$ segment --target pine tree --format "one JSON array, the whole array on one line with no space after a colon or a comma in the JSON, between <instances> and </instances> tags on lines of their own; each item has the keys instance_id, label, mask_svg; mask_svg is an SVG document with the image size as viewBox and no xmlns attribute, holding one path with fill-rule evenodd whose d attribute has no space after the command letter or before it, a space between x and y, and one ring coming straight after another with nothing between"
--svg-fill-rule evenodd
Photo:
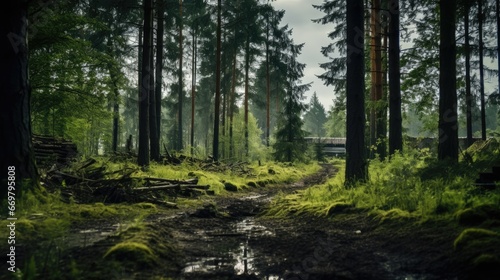
<instances>
[{"instance_id":1,"label":"pine tree","mask_svg":"<svg viewBox=\"0 0 500 280\"><path fill-rule=\"evenodd\" d=\"M310 136L317 137L325 137L325 132L324 125L327 119L326 112L324 106L320 102L315 91L312 96L307 110L304 115L305 130L309 132Z\"/></svg>"},{"instance_id":2,"label":"pine tree","mask_svg":"<svg viewBox=\"0 0 500 280\"><path fill-rule=\"evenodd\" d=\"M456 10L457 6L455 1L449 1L441 0L440 3L440 57L439 100L439 134L438 157L441 160L449 159L453 161L458 161L458 133L457 110L456 73L456 42L455 38L456 18Z\"/></svg>"},{"instance_id":3,"label":"pine tree","mask_svg":"<svg viewBox=\"0 0 500 280\"><path fill-rule=\"evenodd\" d=\"M3 59L1 69L0 85L3 91L0 97L1 110L0 163L2 170L0 177L0 181L4 187L0 198L2 203L6 201L8 181L8 177L15 175L16 183L16 199L23 193L37 186L38 178L31 141L30 104L30 93L28 75L27 23L28 1L10 1L5 3L1 13L1 23L0 32L2 43L0 49Z\"/></svg>"},{"instance_id":4,"label":"pine tree","mask_svg":"<svg viewBox=\"0 0 500 280\"><path fill-rule=\"evenodd\" d=\"M303 124L301 117L302 112L305 110L305 106L302 102L305 92L310 89L310 84L299 84L302 77L305 64L297 62L296 58L300 54L304 44L295 45L291 39L288 39L287 53L281 58L287 66L286 94L284 98L283 108L280 116L278 119L278 129L276 133L276 142L273 146L274 150L273 154L274 158L278 161L292 162L298 160L300 161L304 159L306 149L305 132L302 128Z\"/></svg>"},{"instance_id":5,"label":"pine tree","mask_svg":"<svg viewBox=\"0 0 500 280\"><path fill-rule=\"evenodd\" d=\"M357 180L366 180L367 174L366 150L364 133L365 129L364 79L364 31L363 12L364 8L362 0L349 0L347 4L347 75L346 79L347 83L346 88L347 95L346 106L347 112L346 121L347 125L346 142L346 172L345 174L346 186L349 187Z\"/></svg>"}]
</instances>

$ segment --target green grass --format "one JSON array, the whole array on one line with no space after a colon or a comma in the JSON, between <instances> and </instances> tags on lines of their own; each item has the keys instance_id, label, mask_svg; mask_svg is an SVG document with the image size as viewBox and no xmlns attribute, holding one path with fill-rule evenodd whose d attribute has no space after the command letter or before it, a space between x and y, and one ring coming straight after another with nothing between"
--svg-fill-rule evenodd
<instances>
[{"instance_id":1,"label":"green grass","mask_svg":"<svg viewBox=\"0 0 500 280\"><path fill-rule=\"evenodd\" d=\"M320 185L315 186L291 195L283 195L273 202L269 215L282 215L308 213L315 215L324 216L330 215L350 209L361 209L382 219L413 218L423 221L439 217L452 218L456 217L456 213L470 207L478 207L485 204L494 205L500 205L500 190L483 193L474 186L474 181L482 167L475 167L465 162L458 164L441 163L436 161L428 150L414 150L404 154L397 154L389 161L372 160L369 165L369 181L362 183L357 183L355 187L346 189L344 183L345 162L336 160L335 164L340 168L337 176ZM478 165L489 166L482 159Z\"/></svg>"},{"instance_id":2,"label":"green grass","mask_svg":"<svg viewBox=\"0 0 500 280\"><path fill-rule=\"evenodd\" d=\"M124 203L120 204L108 204L98 203L80 204L73 201L65 202L61 199L60 191L48 192L44 188L26 193L20 200L16 201L16 242L28 245L32 259L18 265L21 269L17 275L22 279L33 279L48 267L57 266L61 259L61 253L67 248L63 238L75 224L84 223L90 223L96 220L113 220L128 226L116 232L122 240L114 247L109 248L105 258L114 259L121 256L136 257L141 260L151 261L153 256L171 255L172 249L159 244L155 244L153 240L160 240L141 223L147 216L162 211L161 207L154 204L144 202L133 204ZM229 182L237 187L241 191L249 190L254 187L264 185L271 187L279 184L298 180L319 170L320 166L314 163L310 164L285 164L269 162L260 165L256 162L242 167L247 172L235 172L229 171L219 172L203 170L199 164L185 163L178 165L165 165L153 163L146 171L142 171L134 162L115 162L105 157L98 157L93 167L99 167L104 166L108 178L117 178L123 174L115 171L125 170L130 171L135 170L131 177L156 177L182 180L197 177L200 185L209 185L211 190L218 195L226 195L230 193L224 189L224 183ZM210 197L194 198L179 198L175 200L180 209L197 208L204 204ZM0 219L0 234L8 236L7 219ZM79 274L79 264L73 264L71 269L74 275ZM68 167L67 172L77 168L82 163L76 163L74 167ZM0 247L6 250L7 242ZM63 182L61 189L68 188ZM165 201L171 199L164 196ZM141 185L140 181L135 185ZM59 276L54 274L55 279Z\"/></svg>"}]
</instances>

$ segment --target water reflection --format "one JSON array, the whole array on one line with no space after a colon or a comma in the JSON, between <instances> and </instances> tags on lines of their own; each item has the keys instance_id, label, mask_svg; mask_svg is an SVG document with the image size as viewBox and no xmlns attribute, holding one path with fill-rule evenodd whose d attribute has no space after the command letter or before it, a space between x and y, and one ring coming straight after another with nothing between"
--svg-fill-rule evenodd
<instances>
[{"instance_id":1,"label":"water reflection","mask_svg":"<svg viewBox=\"0 0 500 280\"><path fill-rule=\"evenodd\" d=\"M214 243L221 242L221 246L214 246L213 256L203 257L188 263L183 270L183 274L187 276L191 274L215 273L219 272L224 273L229 273L235 275L253 275L260 279L278 280L280 277L273 275L263 275L257 268L256 262L265 262L266 256L256 256L256 252L250 247L250 240L258 238L265 235L274 236L275 234L264 226L256 224L254 218L249 217L234 224L231 231L223 234L214 235L206 232L203 233L199 232L200 236L204 240L210 239ZM231 244L232 242L233 246L227 246Z\"/></svg>"}]
</instances>

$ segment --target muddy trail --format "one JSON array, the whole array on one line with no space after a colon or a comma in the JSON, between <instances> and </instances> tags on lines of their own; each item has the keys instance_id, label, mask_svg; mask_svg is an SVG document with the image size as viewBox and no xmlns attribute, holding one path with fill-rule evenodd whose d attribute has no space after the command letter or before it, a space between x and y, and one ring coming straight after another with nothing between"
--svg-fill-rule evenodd
<instances>
[{"instance_id":1,"label":"muddy trail","mask_svg":"<svg viewBox=\"0 0 500 280\"><path fill-rule=\"evenodd\" d=\"M453 249L453 241L462 230L454 221L418 223L412 220L395 220L383 222L364 211L355 208L341 209L329 216L291 215L284 217L271 217L264 215L275 197L280 193L288 194L324 182L328 178L336 175L337 169L331 165L325 164L320 171L295 183L255 188L222 196L207 197L205 205L175 210L161 211L148 217L142 230L132 228L119 234L119 227L128 227L114 221L94 221L92 226L84 225L72 228L73 237L64 241L72 247L62 261L63 274L69 274L72 260L81 265L82 277L61 279L261 279L409 279L461 279L464 271ZM123 254L117 258L119 265L104 261L103 255L112 247L125 240L137 241L148 245L159 258L152 260L146 251Z\"/></svg>"},{"instance_id":2,"label":"muddy trail","mask_svg":"<svg viewBox=\"0 0 500 280\"><path fill-rule=\"evenodd\" d=\"M182 256L179 267L174 279L456 279L459 272L453 259L451 242L460 231L452 225L447 226L432 224L426 226L395 222L382 224L377 220L358 210L344 210L328 218L307 216L291 216L287 218L273 218L263 215L270 202L277 193L290 193L325 181L328 177L336 174L335 168L330 165L323 165L321 172L290 185L259 189L242 194L216 199L214 204L209 204L188 213L182 213L158 223L161 228L170 228L170 234Z\"/></svg>"}]
</instances>

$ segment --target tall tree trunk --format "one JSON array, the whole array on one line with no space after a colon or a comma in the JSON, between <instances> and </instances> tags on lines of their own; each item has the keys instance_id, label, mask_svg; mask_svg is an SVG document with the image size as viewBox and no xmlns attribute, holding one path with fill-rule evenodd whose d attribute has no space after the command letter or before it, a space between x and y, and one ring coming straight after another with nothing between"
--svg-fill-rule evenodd
<instances>
[{"instance_id":1,"label":"tall tree trunk","mask_svg":"<svg viewBox=\"0 0 500 280\"><path fill-rule=\"evenodd\" d=\"M226 59L227 53L223 53L225 54L224 58L220 58L222 59L222 64L221 68L224 69L224 79L221 78L221 83L223 79L224 83L225 84L221 84L221 90L222 105L221 124L222 128L221 132L221 136L223 140L221 144L220 150L221 158L225 158L226 154L226 119L226 109L228 98L227 90L228 92L228 86L226 82L227 72L227 57ZM223 35L224 39L224 43L226 43L227 38L225 30Z\"/></svg>"},{"instance_id":2,"label":"tall tree trunk","mask_svg":"<svg viewBox=\"0 0 500 280\"><path fill-rule=\"evenodd\" d=\"M497 57L498 69L500 72L500 0L496 0L496 9L497 27ZM498 94L500 94L500 73L497 75L498 79Z\"/></svg>"},{"instance_id":3,"label":"tall tree trunk","mask_svg":"<svg viewBox=\"0 0 500 280\"><path fill-rule=\"evenodd\" d=\"M195 117L195 107L196 93L196 89L197 55L197 44L196 31L193 31L192 39L193 39L192 62L192 83L191 88L192 86L191 95L191 118L190 137L191 155L194 156L194 139Z\"/></svg>"},{"instance_id":4,"label":"tall tree trunk","mask_svg":"<svg viewBox=\"0 0 500 280\"><path fill-rule=\"evenodd\" d=\"M402 151L403 147L402 142L402 125L401 102L400 68L400 36L399 23L400 21L399 0L389 0L389 10L391 17L389 24L389 105L389 152L391 156L397 151Z\"/></svg>"},{"instance_id":5,"label":"tall tree trunk","mask_svg":"<svg viewBox=\"0 0 500 280\"><path fill-rule=\"evenodd\" d=\"M157 5L158 5L157 14L158 12L157 21L157 42L155 76L155 99L156 111L156 121L158 140L158 150L160 155L161 124L162 114L161 107L162 98L163 72L164 40L164 21L165 5L164 0L158 0Z\"/></svg>"},{"instance_id":6,"label":"tall tree trunk","mask_svg":"<svg viewBox=\"0 0 500 280\"><path fill-rule=\"evenodd\" d=\"M0 156L1 167L0 178L2 189L0 196L2 203L6 201L7 193L7 187L12 184L8 176L15 176L15 188L9 191L16 193L17 198L27 191L36 188L38 184L38 173L36 168L32 146L32 138L30 112L30 99L31 91L29 85L28 69L27 20L28 1L9 1L5 3L1 13L1 20L0 33L2 40L0 50L2 58L0 77L0 87L2 91L0 98L1 117Z\"/></svg>"},{"instance_id":7,"label":"tall tree trunk","mask_svg":"<svg viewBox=\"0 0 500 280\"><path fill-rule=\"evenodd\" d=\"M150 85L149 86L149 97L150 101L149 116L150 144L150 156L151 160L158 162L160 159L159 141L159 137L157 129L157 125L156 121L157 121L155 88L154 65L154 38L153 33L150 39L150 49L151 53L150 58L150 68L151 66L150 73L151 73L149 81Z\"/></svg>"},{"instance_id":8,"label":"tall tree trunk","mask_svg":"<svg viewBox=\"0 0 500 280\"><path fill-rule=\"evenodd\" d=\"M456 17L456 1L440 0L440 7L441 14L440 19L440 61L439 96L439 134L438 157L441 161L447 159L454 161L458 161L458 134L457 111L456 74L456 43L455 39Z\"/></svg>"},{"instance_id":9,"label":"tall tree trunk","mask_svg":"<svg viewBox=\"0 0 500 280\"><path fill-rule=\"evenodd\" d=\"M347 57L347 98L346 105L347 113L346 120L347 118L346 161L346 169L345 173L346 187L352 186L352 183L358 180L365 180L367 177L367 172L366 151L364 133L365 125L364 78L364 41L363 10L364 12L363 0L349 0L347 3L347 44L348 48Z\"/></svg>"},{"instance_id":10,"label":"tall tree trunk","mask_svg":"<svg viewBox=\"0 0 500 280\"><path fill-rule=\"evenodd\" d=\"M144 167L149 166L149 94L151 74L151 62L150 58L151 54L152 19L152 0L144 0L144 16L143 39L142 62L142 73L140 85L141 85L139 92L139 134L138 165Z\"/></svg>"},{"instance_id":11,"label":"tall tree trunk","mask_svg":"<svg viewBox=\"0 0 500 280\"><path fill-rule=\"evenodd\" d=\"M370 42L371 72L371 95L370 118L370 145L373 147L378 147L377 140L378 133L377 130L377 120L380 116L380 102L382 95L382 69L381 46L381 37L380 14L381 0L371 0L371 38ZM370 149L372 159L374 156L374 150Z\"/></svg>"},{"instance_id":12,"label":"tall tree trunk","mask_svg":"<svg viewBox=\"0 0 500 280\"><path fill-rule=\"evenodd\" d=\"M221 82L221 25L221 8L222 10L221 0L218 0L217 21L217 33L216 66L215 80L216 84L215 93L215 101L214 120L214 124L213 157L216 162L219 160L219 116L220 112Z\"/></svg>"},{"instance_id":13,"label":"tall tree trunk","mask_svg":"<svg viewBox=\"0 0 500 280\"><path fill-rule=\"evenodd\" d=\"M143 44L143 30L144 22L142 21L139 26L138 31L138 53L137 51L138 59L138 87L140 91L142 87L142 68ZM135 142L135 149L138 150L139 140L139 121L136 121L135 132L135 139L137 139ZM141 99L139 99L137 103L137 108L139 107L141 103ZM138 116L139 114L139 109L138 111Z\"/></svg>"},{"instance_id":14,"label":"tall tree trunk","mask_svg":"<svg viewBox=\"0 0 500 280\"><path fill-rule=\"evenodd\" d=\"M117 150L119 139L119 98L120 100L119 92L116 85L114 87L113 112L113 121L112 150L114 152L118 151Z\"/></svg>"},{"instance_id":15,"label":"tall tree trunk","mask_svg":"<svg viewBox=\"0 0 500 280\"><path fill-rule=\"evenodd\" d=\"M383 37L381 49L381 59L380 88L381 94L378 106L377 116L377 152L381 160L385 159L387 155L387 89L388 91L387 84L387 60L388 38L388 28L389 27L385 26L381 34ZM387 8L387 5L384 5L384 8Z\"/></svg>"},{"instance_id":16,"label":"tall tree trunk","mask_svg":"<svg viewBox=\"0 0 500 280\"><path fill-rule=\"evenodd\" d=\"M471 91L471 77L470 73L471 71L470 59L471 55L470 44L469 18L470 8L470 4L469 0L465 0L464 30L465 28L465 68L466 74L465 72L466 84L466 119L467 141L467 147L473 144L472 118L472 105L473 99Z\"/></svg>"},{"instance_id":17,"label":"tall tree trunk","mask_svg":"<svg viewBox=\"0 0 500 280\"><path fill-rule=\"evenodd\" d=\"M233 55L232 72L231 93L229 109L229 158L233 158L234 154L233 128L234 107L236 91L236 73L237 55L236 44L234 44Z\"/></svg>"},{"instance_id":18,"label":"tall tree trunk","mask_svg":"<svg viewBox=\"0 0 500 280\"><path fill-rule=\"evenodd\" d=\"M484 67L483 56L484 52L483 33L483 23L484 19L483 8L483 0L478 0L478 12L479 28L478 26L479 32L479 64L480 86L481 118L481 122L482 140L486 140L486 118L485 105L484 72Z\"/></svg>"},{"instance_id":19,"label":"tall tree trunk","mask_svg":"<svg viewBox=\"0 0 500 280\"><path fill-rule=\"evenodd\" d=\"M249 79L250 57L250 35L247 30L245 53L245 80L244 103L244 139L245 155L248 156L249 152L249 144L248 119L248 115L249 87Z\"/></svg>"},{"instance_id":20,"label":"tall tree trunk","mask_svg":"<svg viewBox=\"0 0 500 280\"><path fill-rule=\"evenodd\" d=\"M180 17L179 32L179 58L178 81L179 86L178 97L178 131L177 148L179 151L183 149L183 109L183 69L182 71L183 65L183 22L182 24L183 18L183 4L182 0L179 0L179 13Z\"/></svg>"},{"instance_id":21,"label":"tall tree trunk","mask_svg":"<svg viewBox=\"0 0 500 280\"><path fill-rule=\"evenodd\" d=\"M270 140L269 142L270 136L270 65L270 61L269 55L270 57L269 38L269 21L267 22L266 33L266 146L269 147L270 145Z\"/></svg>"},{"instance_id":22,"label":"tall tree trunk","mask_svg":"<svg viewBox=\"0 0 500 280\"><path fill-rule=\"evenodd\" d=\"M112 151L117 152L118 141L119 129L119 96L120 98L119 91L117 81L117 76L114 69L111 63L107 66L112 84L113 92L112 105L113 103L113 112L112 135ZM107 51L110 56L113 56L113 48L111 36L109 36L107 43Z\"/></svg>"}]
</instances>

